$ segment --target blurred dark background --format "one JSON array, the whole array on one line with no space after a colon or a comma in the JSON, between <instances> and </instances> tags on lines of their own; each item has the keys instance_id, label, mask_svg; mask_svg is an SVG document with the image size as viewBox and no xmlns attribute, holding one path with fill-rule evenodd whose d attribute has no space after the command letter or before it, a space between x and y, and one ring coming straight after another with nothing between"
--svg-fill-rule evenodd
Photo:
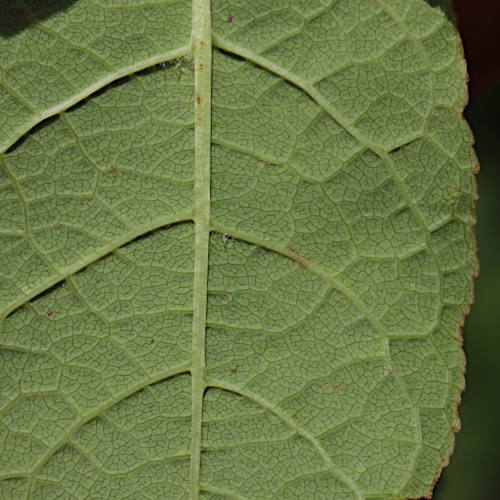
<instances>
[{"instance_id":1,"label":"blurred dark background","mask_svg":"<svg viewBox=\"0 0 500 500\"><path fill-rule=\"evenodd\" d=\"M466 388L459 410L463 429L456 435L455 451L450 460L450 465L444 469L434 492L433 500L500 500L500 494L500 192L500 2L496 0L454 0L454 7L468 65L470 101L464 113L475 137L475 148L480 164L480 172L477 177L480 198L477 203L477 219L476 234L479 248L480 274L475 283L475 302L464 326L464 347L467 359Z\"/></svg>"}]
</instances>

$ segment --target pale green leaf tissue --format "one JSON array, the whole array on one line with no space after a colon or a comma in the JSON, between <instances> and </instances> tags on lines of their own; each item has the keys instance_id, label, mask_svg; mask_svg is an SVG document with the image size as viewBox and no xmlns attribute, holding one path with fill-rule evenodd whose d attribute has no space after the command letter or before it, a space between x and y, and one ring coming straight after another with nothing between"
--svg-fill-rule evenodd
<instances>
[{"instance_id":1,"label":"pale green leaf tissue","mask_svg":"<svg viewBox=\"0 0 500 500\"><path fill-rule=\"evenodd\" d=\"M367 500L414 499L429 495L452 450L464 368L460 329L470 302L476 265L474 235L475 163L470 134L460 112L466 99L465 67L455 26L442 8L422 0L152 0L15 0L2 3L0 30L0 234L0 498L8 500L304 499Z\"/></svg>"}]
</instances>

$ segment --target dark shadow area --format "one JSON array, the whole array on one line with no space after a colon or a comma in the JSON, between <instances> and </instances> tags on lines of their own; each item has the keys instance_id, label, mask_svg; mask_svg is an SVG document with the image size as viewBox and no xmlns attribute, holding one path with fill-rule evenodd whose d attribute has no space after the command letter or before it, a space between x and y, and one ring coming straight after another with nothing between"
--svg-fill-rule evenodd
<instances>
[{"instance_id":1,"label":"dark shadow area","mask_svg":"<svg viewBox=\"0 0 500 500\"><path fill-rule=\"evenodd\" d=\"M60 119L58 114L54 116L49 117L44 120L36 125L21 137L13 144L6 150L4 154L5 156L15 151L31 136L38 133L41 129L51 124Z\"/></svg>"},{"instance_id":2,"label":"dark shadow area","mask_svg":"<svg viewBox=\"0 0 500 500\"><path fill-rule=\"evenodd\" d=\"M65 286L66 286L66 280L62 280L49 288L40 293L35 297L28 302L30 304L35 304L39 302ZM12 312L14 313L18 310L14 311Z\"/></svg>"},{"instance_id":3,"label":"dark shadow area","mask_svg":"<svg viewBox=\"0 0 500 500\"><path fill-rule=\"evenodd\" d=\"M123 249L133 246L142 241L150 238L153 236L160 234L168 234L169 230L173 228L187 224L193 226L193 235L194 233L194 223L190 220L186 220L178 222L172 223L157 228L147 232L141 235L126 243L120 248ZM109 255L115 252L111 252Z\"/></svg>"},{"instance_id":4,"label":"dark shadow area","mask_svg":"<svg viewBox=\"0 0 500 500\"><path fill-rule=\"evenodd\" d=\"M454 15L452 5L452 0L425 0L425 2L429 4L432 7L436 8L436 7L441 9L446 15L449 19L453 21L454 19Z\"/></svg>"},{"instance_id":5,"label":"dark shadow area","mask_svg":"<svg viewBox=\"0 0 500 500\"><path fill-rule=\"evenodd\" d=\"M109 83L104 87L97 90L89 96L83 99L69 108L65 111L66 115L70 114L75 111L85 106L94 99L130 82L134 78L151 75L160 72L172 71L176 66L177 62L174 60L147 68L136 73L132 76L125 76ZM60 119L59 114L49 117L43 120L28 131L6 150L5 155L11 153L20 147L29 137L37 134L42 128L49 126L54 122Z\"/></svg>"},{"instance_id":6,"label":"dark shadow area","mask_svg":"<svg viewBox=\"0 0 500 500\"><path fill-rule=\"evenodd\" d=\"M0 0L0 38L7 38L17 34L27 29L31 26L48 18L58 13L68 10L77 0Z\"/></svg>"},{"instance_id":7,"label":"dark shadow area","mask_svg":"<svg viewBox=\"0 0 500 500\"><path fill-rule=\"evenodd\" d=\"M470 80L469 85L470 96L473 98L489 90L500 84L500 38L499 34L500 16L500 2L493 0L454 0L453 3L460 33L463 43Z\"/></svg>"},{"instance_id":8,"label":"dark shadow area","mask_svg":"<svg viewBox=\"0 0 500 500\"><path fill-rule=\"evenodd\" d=\"M218 52L226 57L235 61L246 63L248 62L248 60L238 55L219 48L215 46L213 50Z\"/></svg>"},{"instance_id":9,"label":"dark shadow area","mask_svg":"<svg viewBox=\"0 0 500 500\"><path fill-rule=\"evenodd\" d=\"M475 301L464 327L464 348L467 359L466 388L459 409L462 429L456 436L456 446L448 467L444 469L434 493L433 500L498 500L500 496L500 484L498 480L500 437L498 418L500 410L500 301L500 121L500 86L472 100L464 113L474 133L476 141L475 149L479 160L481 169L477 177L480 198L477 203L477 220L476 233L479 251L480 273L475 282Z\"/></svg>"}]
</instances>

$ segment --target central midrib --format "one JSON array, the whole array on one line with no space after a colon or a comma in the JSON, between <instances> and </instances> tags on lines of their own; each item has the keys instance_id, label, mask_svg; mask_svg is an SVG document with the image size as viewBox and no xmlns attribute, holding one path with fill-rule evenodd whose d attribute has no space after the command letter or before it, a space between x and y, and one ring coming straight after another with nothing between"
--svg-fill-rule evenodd
<instances>
[{"instance_id":1,"label":"central midrib","mask_svg":"<svg viewBox=\"0 0 500 500\"><path fill-rule=\"evenodd\" d=\"M205 366L205 350L208 262L209 227L210 219L210 151L211 129L211 63L212 57L210 7L210 0L193 0L192 51L194 57L195 83L195 169L194 192L195 253L194 272L193 319L191 373L192 379L192 422L189 500L197 500L199 496L200 474L202 420L203 393L206 387Z\"/></svg>"}]
</instances>

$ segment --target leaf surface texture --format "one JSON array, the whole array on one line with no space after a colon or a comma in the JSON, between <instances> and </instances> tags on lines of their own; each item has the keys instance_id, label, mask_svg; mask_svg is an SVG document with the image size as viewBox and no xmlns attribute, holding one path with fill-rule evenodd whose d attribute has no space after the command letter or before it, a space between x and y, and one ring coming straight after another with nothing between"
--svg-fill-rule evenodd
<instances>
[{"instance_id":1,"label":"leaf surface texture","mask_svg":"<svg viewBox=\"0 0 500 500\"><path fill-rule=\"evenodd\" d=\"M473 235L476 163L470 133L460 113L466 98L464 63L459 39L445 11L422 0L248 1L75 1L12 3L2 6L1 42L0 303L0 497L8 499L247 499L298 498L352 500L410 499L429 495L452 450L464 368L460 329L472 298L472 278L477 268Z\"/></svg>"}]
</instances>

